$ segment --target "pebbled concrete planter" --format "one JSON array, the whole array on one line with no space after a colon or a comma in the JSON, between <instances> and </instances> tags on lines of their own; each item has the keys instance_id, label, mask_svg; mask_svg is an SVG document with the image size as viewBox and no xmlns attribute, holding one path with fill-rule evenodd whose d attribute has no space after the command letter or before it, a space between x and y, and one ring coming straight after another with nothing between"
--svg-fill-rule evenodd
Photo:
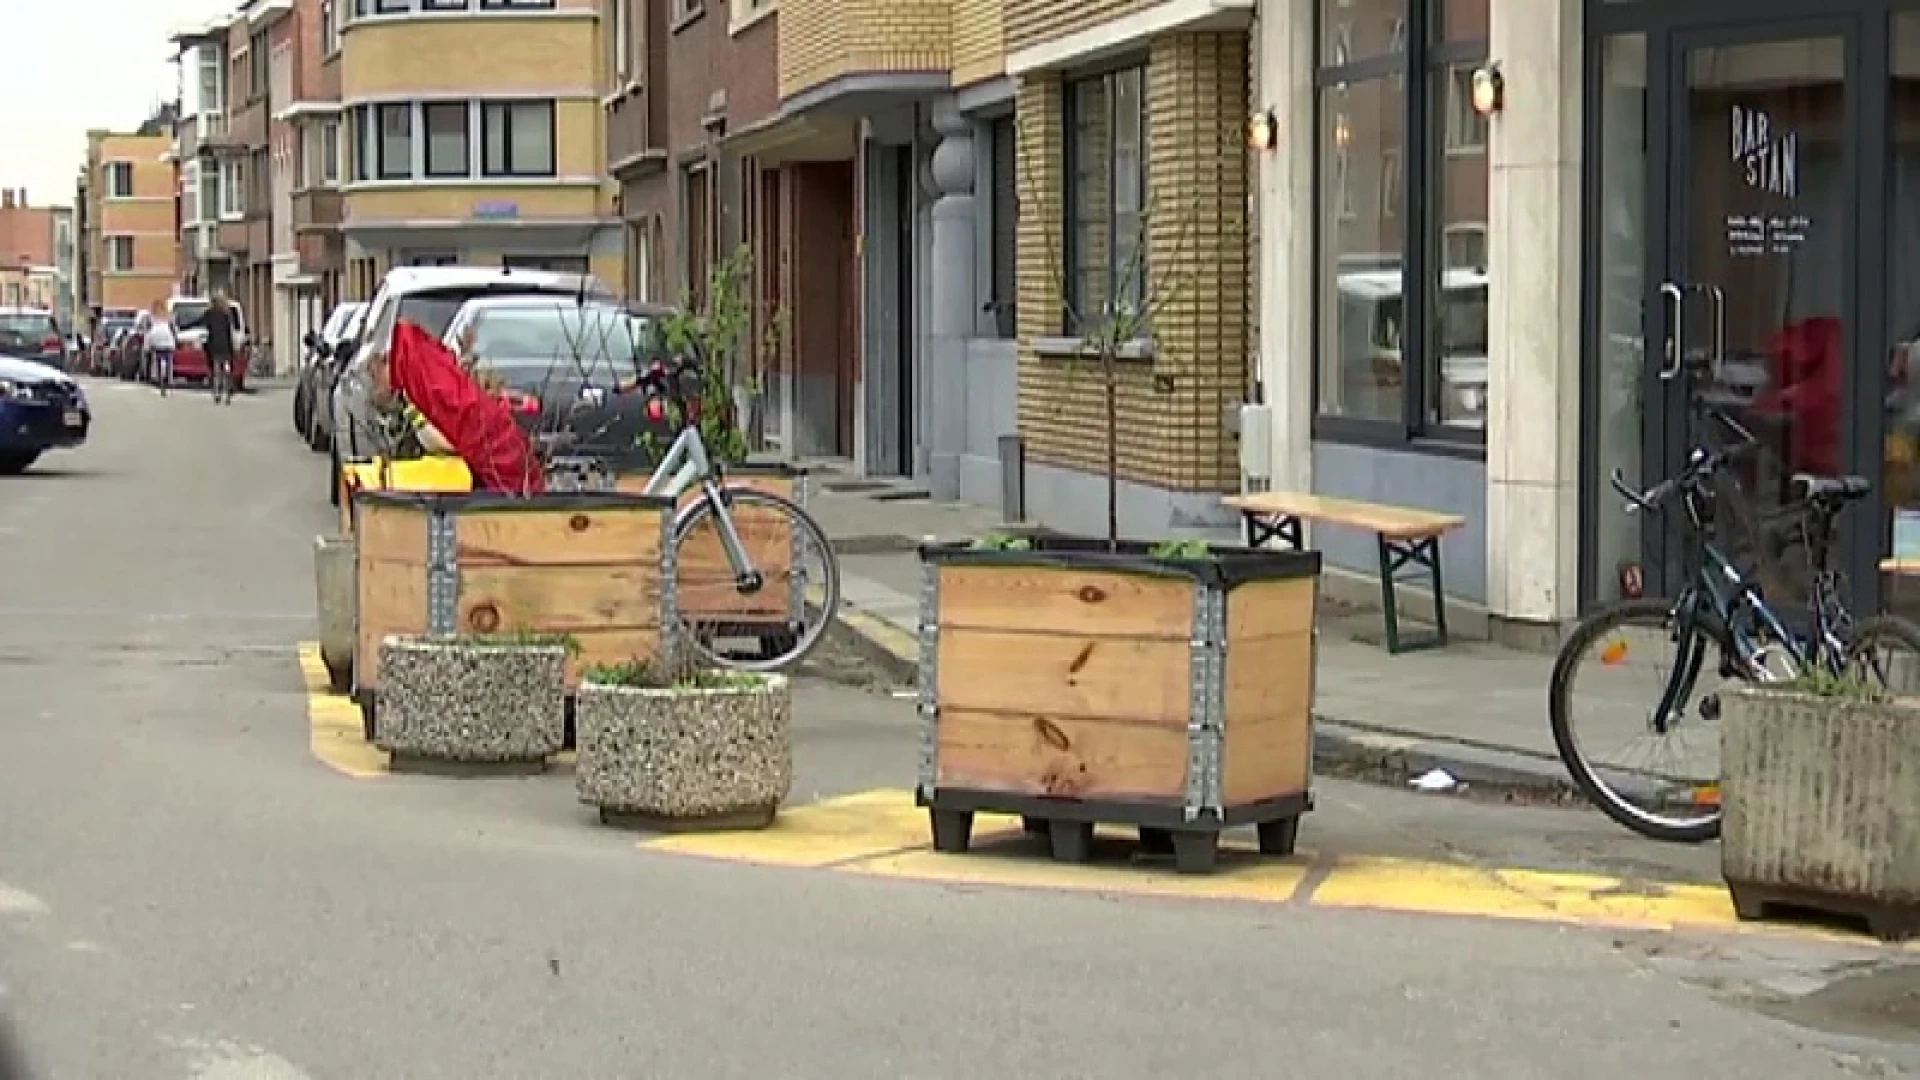
<instances>
[{"instance_id":1,"label":"pebbled concrete planter","mask_svg":"<svg viewBox=\"0 0 1920 1080\"><path fill-rule=\"evenodd\" d=\"M396 771L538 771L563 747L567 650L563 645L504 644L457 638L389 636L382 640L379 651L383 682L376 743L391 753Z\"/></svg>"},{"instance_id":2,"label":"pebbled concrete planter","mask_svg":"<svg viewBox=\"0 0 1920 1080\"><path fill-rule=\"evenodd\" d=\"M1723 692L1722 871L1741 919L1759 918L1775 905L1813 908L1863 918L1876 935L1893 941L1920 932L1920 701L1862 702L1785 691L1742 688Z\"/></svg>"},{"instance_id":3,"label":"pebbled concrete planter","mask_svg":"<svg viewBox=\"0 0 1920 1080\"><path fill-rule=\"evenodd\" d=\"M599 809L602 822L658 830L763 828L771 824L792 783L791 694L785 676L768 675L756 686L709 689L639 689L582 683L576 695L576 788L580 800Z\"/></svg>"},{"instance_id":4,"label":"pebbled concrete planter","mask_svg":"<svg viewBox=\"0 0 1920 1080\"><path fill-rule=\"evenodd\" d=\"M334 693L343 694L353 689L353 658L356 642L357 567L354 541L349 537L316 536L314 547L315 575L320 654L329 676L330 687Z\"/></svg>"}]
</instances>

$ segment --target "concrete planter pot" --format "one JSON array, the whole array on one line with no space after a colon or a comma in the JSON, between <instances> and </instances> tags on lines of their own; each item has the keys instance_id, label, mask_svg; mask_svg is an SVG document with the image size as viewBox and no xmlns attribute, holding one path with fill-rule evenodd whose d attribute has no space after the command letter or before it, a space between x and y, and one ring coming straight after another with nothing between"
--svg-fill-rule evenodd
<instances>
[{"instance_id":1,"label":"concrete planter pot","mask_svg":"<svg viewBox=\"0 0 1920 1080\"><path fill-rule=\"evenodd\" d=\"M564 743L567 651L565 645L496 643L482 639L388 636L380 644L383 687L376 744L390 753L395 771L540 771Z\"/></svg>"},{"instance_id":2,"label":"concrete planter pot","mask_svg":"<svg viewBox=\"0 0 1920 1080\"><path fill-rule=\"evenodd\" d=\"M314 553L316 593L320 654L329 676L330 687L334 693L345 694L353 688L357 594L355 548L352 537L322 537L315 537Z\"/></svg>"},{"instance_id":3,"label":"concrete planter pot","mask_svg":"<svg viewBox=\"0 0 1920 1080\"><path fill-rule=\"evenodd\" d=\"M1742 919L1761 918L1773 905L1803 907L1863 918L1877 936L1890 940L1909 938L1920 930L1920 767L1920 701L1868 702L1777 690L1740 688L1723 693L1722 863L1736 911Z\"/></svg>"},{"instance_id":4,"label":"concrete planter pot","mask_svg":"<svg viewBox=\"0 0 1920 1080\"><path fill-rule=\"evenodd\" d=\"M785 676L756 676L750 685L705 689L647 689L581 683L576 696L576 785L579 800L598 809L604 823L660 830L763 828L771 824L792 783L791 693Z\"/></svg>"}]
</instances>

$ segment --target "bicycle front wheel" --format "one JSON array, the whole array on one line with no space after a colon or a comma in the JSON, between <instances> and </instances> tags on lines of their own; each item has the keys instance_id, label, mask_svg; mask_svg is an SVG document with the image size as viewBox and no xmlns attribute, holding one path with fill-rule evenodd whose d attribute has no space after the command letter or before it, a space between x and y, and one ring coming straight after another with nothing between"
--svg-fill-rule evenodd
<instances>
[{"instance_id":1,"label":"bicycle front wheel","mask_svg":"<svg viewBox=\"0 0 1920 1080\"><path fill-rule=\"evenodd\" d=\"M1556 748L1575 785L1608 817L1643 836L1667 842L1704 842L1720 832L1718 699L1719 643L1702 628L1677 626L1671 601L1635 600L1609 607L1582 621L1567 638L1555 663L1549 689L1550 722ZM1602 756L1601 748L1621 743L1619 757ZM1661 702L1681 690L1662 715Z\"/></svg>"},{"instance_id":2,"label":"bicycle front wheel","mask_svg":"<svg viewBox=\"0 0 1920 1080\"><path fill-rule=\"evenodd\" d=\"M1861 619L1855 625L1846 655L1846 673L1879 690L1895 696L1913 696L1920 691L1920 626L1902 616L1883 614Z\"/></svg>"},{"instance_id":3,"label":"bicycle front wheel","mask_svg":"<svg viewBox=\"0 0 1920 1080\"><path fill-rule=\"evenodd\" d=\"M723 487L719 506L705 497L684 510L675 526L671 582L674 616L683 639L703 658L718 666L742 671L773 672L795 666L819 645L839 611L841 583L837 561L824 531L797 503L776 494L745 487ZM723 541L723 522L730 522L749 564L735 569Z\"/></svg>"}]
</instances>

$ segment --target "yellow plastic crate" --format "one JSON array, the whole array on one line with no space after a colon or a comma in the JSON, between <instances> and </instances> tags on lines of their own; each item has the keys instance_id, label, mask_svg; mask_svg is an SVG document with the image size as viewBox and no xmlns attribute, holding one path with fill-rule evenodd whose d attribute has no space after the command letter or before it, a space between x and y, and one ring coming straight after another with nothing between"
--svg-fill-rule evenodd
<instances>
[{"instance_id":1,"label":"yellow plastic crate","mask_svg":"<svg viewBox=\"0 0 1920 1080\"><path fill-rule=\"evenodd\" d=\"M458 456L436 456L390 461L379 459L346 465L350 486L355 490L375 491L380 490L422 492L460 493L472 490L472 476L464 462Z\"/></svg>"}]
</instances>

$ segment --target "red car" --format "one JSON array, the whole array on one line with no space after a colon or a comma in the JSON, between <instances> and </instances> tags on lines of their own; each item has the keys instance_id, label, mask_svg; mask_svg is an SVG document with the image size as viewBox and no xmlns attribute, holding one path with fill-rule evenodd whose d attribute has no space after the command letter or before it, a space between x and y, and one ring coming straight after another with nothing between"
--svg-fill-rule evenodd
<instances>
[{"instance_id":1,"label":"red car","mask_svg":"<svg viewBox=\"0 0 1920 1080\"><path fill-rule=\"evenodd\" d=\"M176 381L208 381L210 373L204 348L206 333L202 323L212 303L208 298L174 297L169 302L169 316L176 331L177 345L172 375ZM237 391L243 390L251 356L250 337L242 307L237 301L228 300L229 308L233 318L236 355L233 388Z\"/></svg>"}]
</instances>

